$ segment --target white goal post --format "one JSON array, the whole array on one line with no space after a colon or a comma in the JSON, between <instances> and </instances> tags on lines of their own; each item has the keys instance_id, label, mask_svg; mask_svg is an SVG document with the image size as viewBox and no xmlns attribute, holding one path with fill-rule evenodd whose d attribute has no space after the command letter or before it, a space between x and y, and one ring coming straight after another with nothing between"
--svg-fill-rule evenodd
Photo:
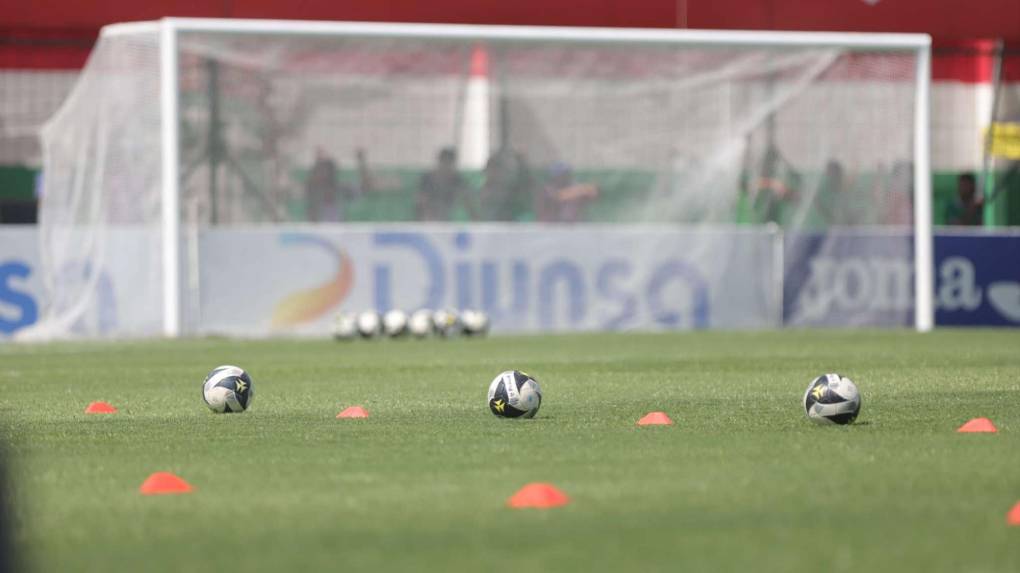
<instances>
[{"instance_id":1,"label":"white goal post","mask_svg":"<svg viewBox=\"0 0 1020 573\"><path fill-rule=\"evenodd\" d=\"M159 21L111 25L103 29L104 37L158 32L160 133L162 266L162 334L174 338L185 332L182 325L183 299L181 189L181 121L179 40L183 34L202 33L229 35L324 37L334 38L475 41L516 41L563 45L594 44L615 46L656 47L802 49L846 49L864 53L875 51L909 54L915 57L912 148L913 234L913 324L917 331L930 331L934 325L934 298L930 137L930 36L922 34L897 34L675 30L366 23L259 20L168 18Z\"/></svg>"}]
</instances>

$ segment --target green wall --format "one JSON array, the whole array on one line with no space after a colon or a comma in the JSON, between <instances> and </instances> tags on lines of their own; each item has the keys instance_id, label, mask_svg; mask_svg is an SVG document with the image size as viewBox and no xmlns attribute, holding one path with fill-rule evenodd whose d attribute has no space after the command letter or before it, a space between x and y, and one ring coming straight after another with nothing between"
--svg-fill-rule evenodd
<instances>
[{"instance_id":1,"label":"green wall","mask_svg":"<svg viewBox=\"0 0 1020 573\"><path fill-rule=\"evenodd\" d=\"M0 166L0 201L6 200L27 201L34 199L35 180L39 170L30 168L18 166Z\"/></svg>"}]
</instances>

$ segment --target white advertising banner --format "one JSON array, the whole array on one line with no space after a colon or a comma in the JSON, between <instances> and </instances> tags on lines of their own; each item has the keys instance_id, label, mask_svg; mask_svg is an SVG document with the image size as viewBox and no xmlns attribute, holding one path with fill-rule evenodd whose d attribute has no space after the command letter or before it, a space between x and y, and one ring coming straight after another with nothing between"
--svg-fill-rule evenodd
<instances>
[{"instance_id":1,"label":"white advertising banner","mask_svg":"<svg viewBox=\"0 0 1020 573\"><path fill-rule=\"evenodd\" d=\"M0 228L0 339L10 336L16 331L32 325L38 320L41 309L40 295L43 289L38 270L39 251L38 246L38 236L35 227L23 226Z\"/></svg>"},{"instance_id":2,"label":"white advertising banner","mask_svg":"<svg viewBox=\"0 0 1020 573\"><path fill-rule=\"evenodd\" d=\"M768 230L735 228L684 230L662 227L506 225L432 225L310 226L209 230L200 235L197 259L189 262L200 274L188 296L187 326L190 332L256 336L279 334L321 334L329 331L332 318L339 311L436 308L482 309L490 315L495 332L571 331L637 329L763 328L781 325L780 269L775 256L776 239Z\"/></svg>"},{"instance_id":3,"label":"white advertising banner","mask_svg":"<svg viewBox=\"0 0 1020 573\"><path fill-rule=\"evenodd\" d=\"M157 336L161 331L162 309L162 289L158 257L151 256L159 251L159 237L157 233L136 226L111 229L99 246L94 247L100 255L87 262L70 261L56 269L52 278L44 277L39 246L39 232L35 226L0 228L0 337L11 336L17 331L23 337L33 339L47 339L51 332L61 332L63 336L99 336L120 337ZM46 287L47 280L73 286L70 291L81 295L53 301ZM44 324L54 308L65 312L57 313L72 319L71 323L55 328L33 329ZM78 237L68 234L59 239L71 243L78 241Z\"/></svg>"},{"instance_id":4,"label":"white advertising banner","mask_svg":"<svg viewBox=\"0 0 1020 573\"><path fill-rule=\"evenodd\" d=\"M280 335L327 335L336 313L378 309L482 309L490 315L494 332L703 329L708 328L769 328L781 325L781 262L776 256L777 237L765 229L733 228L686 230L669 227L502 225L313 225L210 229L185 236L182 253L185 334L221 334L249 337ZM75 321L64 332L86 336L160 336L162 300L157 236L139 228L111 228L97 258L87 266L65 265L52 280L74 282L85 295L74 300L50 301L46 295L39 257L37 230L28 227L0 229L0 337L30 333L52 307L75 307Z\"/></svg>"},{"instance_id":5,"label":"white advertising banner","mask_svg":"<svg viewBox=\"0 0 1020 573\"><path fill-rule=\"evenodd\" d=\"M341 311L433 308L482 309L490 314L495 332L773 328L784 326L908 326L912 308L909 236L874 232L841 233L828 238L808 235L778 235L764 228L685 229L673 227L498 225L435 225L314 225L216 229L186 234L182 250L185 335L222 334L246 337L282 335L326 336L334 316ZM72 336L161 336L162 292L157 235L139 228L113 228L93 266L67 264L53 280L74 282L86 296L76 300L50 301L44 286L37 228L0 227L0 339L29 335L55 304L81 306L67 332ZM1015 233L942 233L935 236L938 324L1017 325L1020 321L1020 241Z\"/></svg>"}]
</instances>

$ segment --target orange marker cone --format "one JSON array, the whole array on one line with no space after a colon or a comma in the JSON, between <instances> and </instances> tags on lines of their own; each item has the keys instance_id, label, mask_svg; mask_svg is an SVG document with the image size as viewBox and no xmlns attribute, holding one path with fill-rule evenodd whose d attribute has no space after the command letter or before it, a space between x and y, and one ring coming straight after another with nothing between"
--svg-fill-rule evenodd
<instances>
[{"instance_id":1,"label":"orange marker cone","mask_svg":"<svg viewBox=\"0 0 1020 573\"><path fill-rule=\"evenodd\" d=\"M967 422L958 429L957 432L962 433L996 433L997 429L991 420L987 418L976 418Z\"/></svg>"},{"instance_id":2,"label":"orange marker cone","mask_svg":"<svg viewBox=\"0 0 1020 573\"><path fill-rule=\"evenodd\" d=\"M113 406L107 402L99 401L93 401L85 409L85 414L111 414L116 413L119 411Z\"/></svg>"},{"instance_id":3,"label":"orange marker cone","mask_svg":"<svg viewBox=\"0 0 1020 573\"><path fill-rule=\"evenodd\" d=\"M567 504L571 501L566 494L551 484L550 483L528 483L507 500L507 505L512 508L549 508L562 506Z\"/></svg>"},{"instance_id":4,"label":"orange marker cone","mask_svg":"<svg viewBox=\"0 0 1020 573\"><path fill-rule=\"evenodd\" d=\"M659 411L649 413L637 421L637 425L641 426L652 425L673 425L673 422L665 412L657 412Z\"/></svg>"},{"instance_id":5,"label":"orange marker cone","mask_svg":"<svg viewBox=\"0 0 1020 573\"><path fill-rule=\"evenodd\" d=\"M365 418L369 417L367 410L360 406L353 406L347 408L338 414L335 418Z\"/></svg>"},{"instance_id":6,"label":"orange marker cone","mask_svg":"<svg viewBox=\"0 0 1020 573\"><path fill-rule=\"evenodd\" d=\"M140 487L140 493L147 495L169 494L190 493L192 490L192 486L181 478L169 472L155 472L148 477Z\"/></svg>"},{"instance_id":7,"label":"orange marker cone","mask_svg":"<svg viewBox=\"0 0 1020 573\"><path fill-rule=\"evenodd\" d=\"M1007 515L1007 524L1011 526L1020 526L1020 502L1017 502L1010 511Z\"/></svg>"}]
</instances>

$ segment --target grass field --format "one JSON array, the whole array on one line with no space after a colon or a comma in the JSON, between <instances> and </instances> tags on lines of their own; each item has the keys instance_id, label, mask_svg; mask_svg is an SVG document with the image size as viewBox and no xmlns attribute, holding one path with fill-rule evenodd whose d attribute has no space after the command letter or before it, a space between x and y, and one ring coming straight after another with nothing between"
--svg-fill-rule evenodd
<instances>
[{"instance_id":1,"label":"grass field","mask_svg":"<svg viewBox=\"0 0 1020 573\"><path fill-rule=\"evenodd\" d=\"M17 542L24 560L37 571L339 571L362 570L445 571L1020 571L1020 527L1006 527L1005 514L1020 498L1020 331L863 332L791 331L775 333L714 333L671 335L598 335L417 342L239 341L224 340L0 346L0 422L10 434ZM849 427L816 427L805 419L799 402L814 375L834 370L854 378L863 393L859 422ZM522 368L542 382L544 404L534 420L497 420L485 407L486 386L499 371ZM224 362L248 368L258 389L254 407L242 415L213 415L202 402L199 388L207 371ZM572 497L571 505L551 510L511 510L503 504L516 489L530 481L551 481ZM142 497L137 488L151 471L175 471L196 488L191 495ZM956 434L955 427L978 415L995 420L999 434ZM636 419L651 410L666 410L676 426L636 428ZM107 400L121 409L116 415L86 416L82 410L91 400ZM356 403L372 412L368 420L336 420L337 411Z\"/></svg>"}]
</instances>

